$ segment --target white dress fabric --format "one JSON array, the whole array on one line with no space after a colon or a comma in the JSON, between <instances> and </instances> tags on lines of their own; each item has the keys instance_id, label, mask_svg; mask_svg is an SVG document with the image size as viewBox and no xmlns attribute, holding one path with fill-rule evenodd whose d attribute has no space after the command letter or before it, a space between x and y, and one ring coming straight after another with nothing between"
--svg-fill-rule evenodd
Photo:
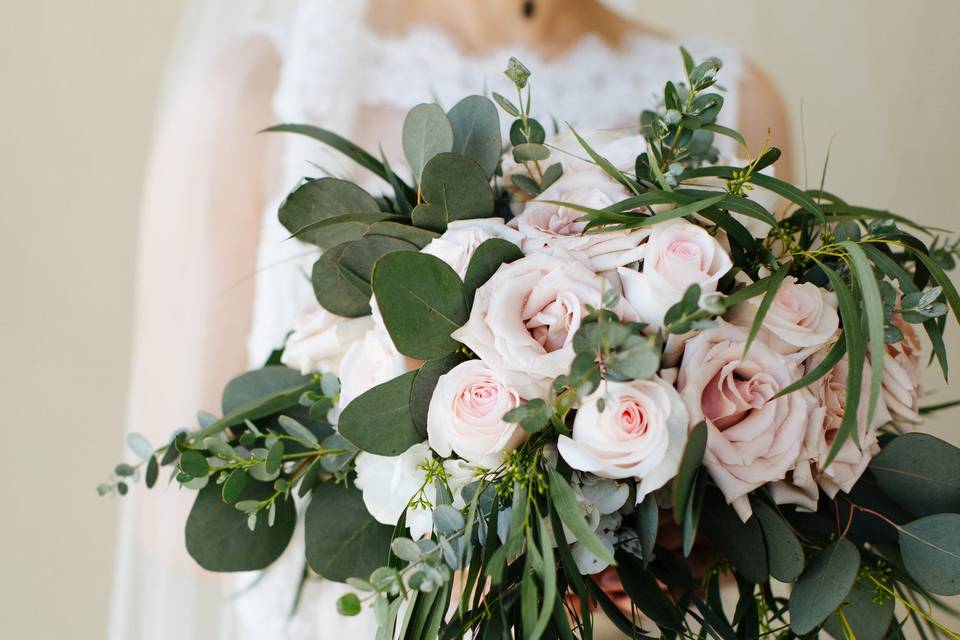
<instances>
[{"instance_id":1,"label":"white dress fabric","mask_svg":"<svg viewBox=\"0 0 960 640\"><path fill-rule=\"evenodd\" d=\"M586 35L557 57L546 59L531 47L505 46L479 54L464 54L448 35L420 26L401 36L379 36L364 25L366 3L361 0L284 0L295 8L290 13L262 8L250 16L271 15L271 21L250 20L248 30L269 39L282 59L272 104L276 122L308 123L334 130L377 154L380 143L394 168L405 166L398 148L403 115L418 103L436 101L447 109L467 94L498 92L512 98L516 92L502 73L512 55L532 70L533 112L549 131L555 122L585 129L635 129L640 110L653 106L666 81L683 77L678 42L641 35L627 37L615 48L596 35ZM213 575L192 568L181 549L184 510L167 499L164 516L146 514L140 495L125 500L110 634L111 640L177 638L181 640L247 639L316 640L374 637L375 624L369 612L352 619L337 615L334 604L344 588L312 577L304 583L296 613L290 614L304 570L302 527L279 562L259 574ZM306 176L351 176L373 192L386 186L313 140L291 134L268 134L278 136L279 156L266 183L276 187L265 199L257 258L256 291L248 349L250 367L260 366L271 351L279 346L301 310L316 304L308 277L317 249L290 239L277 220L277 208L287 193ZM721 124L735 125L743 64L734 50L710 44L684 41L696 58L714 55L724 60L722 79L727 89ZM236 0L219 2L228 13ZM502 129L505 135L511 118L502 116Z\"/></svg>"}]
</instances>

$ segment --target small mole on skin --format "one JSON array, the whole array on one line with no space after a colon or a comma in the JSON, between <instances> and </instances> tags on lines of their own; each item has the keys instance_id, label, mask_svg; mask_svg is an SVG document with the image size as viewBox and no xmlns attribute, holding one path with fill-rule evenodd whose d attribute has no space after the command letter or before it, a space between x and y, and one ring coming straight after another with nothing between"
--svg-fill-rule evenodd
<instances>
[{"instance_id":1,"label":"small mole on skin","mask_svg":"<svg viewBox=\"0 0 960 640\"><path fill-rule=\"evenodd\" d=\"M533 16L535 9L535 5L533 0L525 0L522 5L522 13L525 18L530 18Z\"/></svg>"}]
</instances>

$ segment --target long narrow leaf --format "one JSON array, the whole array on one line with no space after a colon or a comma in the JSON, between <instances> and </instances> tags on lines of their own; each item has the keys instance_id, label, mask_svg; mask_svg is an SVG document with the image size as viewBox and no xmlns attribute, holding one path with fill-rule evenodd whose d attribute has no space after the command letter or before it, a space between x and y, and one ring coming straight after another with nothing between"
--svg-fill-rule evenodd
<instances>
[{"instance_id":1,"label":"long narrow leaf","mask_svg":"<svg viewBox=\"0 0 960 640\"><path fill-rule=\"evenodd\" d=\"M863 300L865 310L869 340L869 351L872 365L867 423L872 425L878 403L883 376L885 353L884 326L884 313L878 284L871 265L866 255L856 242L845 240L839 243L848 253L851 264L851 273L855 275Z\"/></svg>"},{"instance_id":2,"label":"long narrow leaf","mask_svg":"<svg viewBox=\"0 0 960 640\"><path fill-rule=\"evenodd\" d=\"M803 376L778 392L773 398L777 398L794 392L809 385L818 380L828 373L842 358L846 351L846 342L842 333L839 338L821 362Z\"/></svg>"},{"instance_id":3,"label":"long narrow leaf","mask_svg":"<svg viewBox=\"0 0 960 640\"><path fill-rule=\"evenodd\" d=\"M588 527L581 512L573 490L564 478L555 469L550 469L548 473L549 479L549 490L553 505L559 517L580 543L600 559L600 561L610 565L616 565L615 559L593 530ZM562 538L562 533L556 534Z\"/></svg>"},{"instance_id":4,"label":"long narrow leaf","mask_svg":"<svg viewBox=\"0 0 960 640\"><path fill-rule=\"evenodd\" d=\"M850 289L832 268L815 259L830 281L837 296L848 353L848 375L844 414L837 434L824 464L825 469L839 452L848 437L852 436L856 444L860 445L857 427L857 417L860 398L863 367L866 350L865 339L862 333L861 321L858 307Z\"/></svg>"},{"instance_id":5,"label":"long narrow leaf","mask_svg":"<svg viewBox=\"0 0 960 640\"><path fill-rule=\"evenodd\" d=\"M746 147L747 145L745 140L741 134L735 130L731 128L716 124L711 124L707 125L704 125L700 128L711 132L731 138L740 144L741 146Z\"/></svg>"},{"instance_id":6,"label":"long narrow leaf","mask_svg":"<svg viewBox=\"0 0 960 640\"><path fill-rule=\"evenodd\" d=\"M579 143L597 165L606 173L615 180L622 184L634 193L639 194L640 191L635 183L627 177L608 160L602 157L571 127L571 131L574 135Z\"/></svg>"},{"instance_id":7,"label":"long narrow leaf","mask_svg":"<svg viewBox=\"0 0 960 640\"><path fill-rule=\"evenodd\" d=\"M748 352L752 343L758 334L764 319L773 301L776 297L780 286L788 272L790 264L785 262L770 278L766 292L762 299L758 308L747 337L743 351L744 355Z\"/></svg>"}]
</instances>

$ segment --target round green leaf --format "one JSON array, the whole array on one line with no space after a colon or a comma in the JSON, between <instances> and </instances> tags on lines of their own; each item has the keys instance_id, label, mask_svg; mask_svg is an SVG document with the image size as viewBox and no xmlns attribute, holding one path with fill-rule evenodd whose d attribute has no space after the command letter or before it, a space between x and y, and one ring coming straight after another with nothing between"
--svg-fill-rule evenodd
<instances>
[{"instance_id":1,"label":"round green leaf","mask_svg":"<svg viewBox=\"0 0 960 640\"><path fill-rule=\"evenodd\" d=\"M843 614L857 640L884 640L894 614L895 600L891 597L885 597L880 605L875 601L876 585L869 579L865 578L857 581L845 598L842 607ZM847 636L844 632L839 617L833 612L824 623L824 629L837 640L847 640Z\"/></svg>"},{"instance_id":2,"label":"round green leaf","mask_svg":"<svg viewBox=\"0 0 960 640\"><path fill-rule=\"evenodd\" d=\"M721 493L715 489L706 490L702 509L700 531L707 535L727 557L734 569L747 581L758 584L766 581L769 574L764 540L757 517L752 517L743 523L735 510L726 503Z\"/></svg>"},{"instance_id":3,"label":"round green leaf","mask_svg":"<svg viewBox=\"0 0 960 640\"><path fill-rule=\"evenodd\" d=\"M187 520L185 533L187 550L200 566L208 570L226 572L259 570L268 566L282 554L291 539L296 521L296 510L292 501L280 498L273 526L267 526L267 512L258 513L255 531L249 531L246 514L221 499L220 488L212 483L199 492ZM261 501L274 494L270 484L250 482L241 496L246 501Z\"/></svg>"},{"instance_id":4,"label":"round green leaf","mask_svg":"<svg viewBox=\"0 0 960 640\"><path fill-rule=\"evenodd\" d=\"M357 616L361 611L361 603L359 598L354 592L349 592L340 597L337 602L337 610L339 614L346 616Z\"/></svg>"},{"instance_id":5,"label":"round green leaf","mask_svg":"<svg viewBox=\"0 0 960 640\"><path fill-rule=\"evenodd\" d=\"M243 493L247 483L247 474L245 470L239 468L232 471L223 485L221 496L224 502L229 503L235 503Z\"/></svg>"},{"instance_id":6,"label":"round green leaf","mask_svg":"<svg viewBox=\"0 0 960 640\"><path fill-rule=\"evenodd\" d=\"M292 192L280 207L279 220L288 231L303 241L315 244L326 249L346 241L358 239L368 225L358 220L345 220L338 223L312 228L317 223L349 214L375 214L381 211L375 199L354 183L339 179L326 177L305 182Z\"/></svg>"},{"instance_id":7,"label":"round green leaf","mask_svg":"<svg viewBox=\"0 0 960 640\"><path fill-rule=\"evenodd\" d=\"M437 154L451 151L454 143L454 133L450 120L437 104L419 104L408 113L403 123L402 142L404 154L417 182L421 182L421 176L427 163Z\"/></svg>"},{"instance_id":8,"label":"round green leaf","mask_svg":"<svg viewBox=\"0 0 960 640\"><path fill-rule=\"evenodd\" d=\"M412 371L376 386L359 396L343 409L339 419L339 433L363 451L384 456L399 456L410 447L423 441L424 437L417 428L411 415L410 405L414 379L418 372Z\"/></svg>"},{"instance_id":9,"label":"round green leaf","mask_svg":"<svg viewBox=\"0 0 960 640\"><path fill-rule=\"evenodd\" d=\"M310 504L304 517L305 531L306 557L311 567L321 575L333 581L342 582L351 577L369 577L373 571L387 562L393 529L376 521L367 511L359 489L330 482L318 485L312 491Z\"/></svg>"},{"instance_id":10,"label":"round green leaf","mask_svg":"<svg viewBox=\"0 0 960 640\"><path fill-rule=\"evenodd\" d=\"M192 449L182 452L178 465L182 472L194 478L202 478L206 477L209 471L209 466L206 457L198 451Z\"/></svg>"},{"instance_id":11,"label":"round green leaf","mask_svg":"<svg viewBox=\"0 0 960 640\"><path fill-rule=\"evenodd\" d=\"M762 499L752 499L751 503L753 511L760 525L766 545L768 562L770 574L779 581L787 583L793 582L801 573L804 567L804 555L802 547L796 536L777 510Z\"/></svg>"},{"instance_id":12,"label":"round green leaf","mask_svg":"<svg viewBox=\"0 0 960 640\"><path fill-rule=\"evenodd\" d=\"M151 456L148 462L145 475L145 481L147 488L152 488L156 483L159 471L159 465L155 456Z\"/></svg>"},{"instance_id":13,"label":"round green leaf","mask_svg":"<svg viewBox=\"0 0 960 640\"><path fill-rule=\"evenodd\" d=\"M453 153L440 153L432 158L424 168L421 184L422 195L426 202L419 205L412 212L413 222L418 226L442 232L451 221L492 216L494 208L494 196L487 177L483 170L477 162L465 156Z\"/></svg>"},{"instance_id":14,"label":"round green leaf","mask_svg":"<svg viewBox=\"0 0 960 640\"><path fill-rule=\"evenodd\" d=\"M909 433L891 440L871 462L870 466L882 490L901 507L916 515L923 516L939 513L960 513L960 449L944 441L925 433Z\"/></svg>"},{"instance_id":15,"label":"round green leaf","mask_svg":"<svg viewBox=\"0 0 960 640\"><path fill-rule=\"evenodd\" d=\"M841 538L822 550L807 567L794 586L789 600L790 626L795 633L803 635L812 632L832 613L842 604L853 586L859 568L860 556L856 546L845 538Z\"/></svg>"},{"instance_id":16,"label":"round green leaf","mask_svg":"<svg viewBox=\"0 0 960 640\"><path fill-rule=\"evenodd\" d=\"M960 515L951 513L927 516L904 525L899 528L900 549L904 565L912 577L924 588L933 593L943 595L955 595L960 593Z\"/></svg>"},{"instance_id":17,"label":"round green leaf","mask_svg":"<svg viewBox=\"0 0 960 640\"><path fill-rule=\"evenodd\" d=\"M476 290L490 278L499 268L503 264L512 262L524 256L522 252L514 243L500 238L492 238L482 242L475 251L469 262L463 279L464 285L464 295L467 300L472 303Z\"/></svg>"},{"instance_id":18,"label":"round green leaf","mask_svg":"<svg viewBox=\"0 0 960 640\"><path fill-rule=\"evenodd\" d=\"M444 356L455 351L460 345L449 336L467 320L468 314L463 292L463 286L455 271L440 259L427 254L408 252L396 252L387 255L378 261L374 270L372 283L378 306L394 345L402 354L421 360L430 360Z\"/></svg>"},{"instance_id":19,"label":"round green leaf","mask_svg":"<svg viewBox=\"0 0 960 640\"><path fill-rule=\"evenodd\" d=\"M440 376L445 374L466 359L461 353L453 353L438 359L425 362L417 372L412 388L410 398L410 410L412 419L420 434L426 439L427 433L427 417L430 401Z\"/></svg>"},{"instance_id":20,"label":"round green leaf","mask_svg":"<svg viewBox=\"0 0 960 640\"><path fill-rule=\"evenodd\" d=\"M243 406L268 397L273 394L305 384L310 381L310 377L302 375L299 371L282 366L270 366L244 373L230 380L224 389L221 400L221 409L225 415L233 412Z\"/></svg>"},{"instance_id":21,"label":"round green leaf","mask_svg":"<svg viewBox=\"0 0 960 640\"><path fill-rule=\"evenodd\" d=\"M381 221L371 225L364 235L367 236L386 236L403 240L412 244L421 249L431 242L435 238L439 237L438 233L407 224L402 224L398 222L390 221Z\"/></svg>"},{"instance_id":22,"label":"round green leaf","mask_svg":"<svg viewBox=\"0 0 960 640\"><path fill-rule=\"evenodd\" d=\"M499 119L496 107L492 101L482 96L474 95L463 98L447 114L453 128L453 152L472 158L480 165L488 178L493 174L500 160L501 152L501 136Z\"/></svg>"},{"instance_id":23,"label":"round green leaf","mask_svg":"<svg viewBox=\"0 0 960 640\"><path fill-rule=\"evenodd\" d=\"M369 303L371 292L368 282L342 264L343 255L351 243L342 243L328 250L315 262L310 276L317 302L325 309L334 314L346 317L357 317L371 314Z\"/></svg>"}]
</instances>

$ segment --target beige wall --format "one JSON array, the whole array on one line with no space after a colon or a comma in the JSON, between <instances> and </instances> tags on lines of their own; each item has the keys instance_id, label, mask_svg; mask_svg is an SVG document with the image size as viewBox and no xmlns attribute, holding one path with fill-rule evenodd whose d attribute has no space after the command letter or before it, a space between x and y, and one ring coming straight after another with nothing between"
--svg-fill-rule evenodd
<instances>
[{"instance_id":1,"label":"beige wall","mask_svg":"<svg viewBox=\"0 0 960 640\"><path fill-rule=\"evenodd\" d=\"M4 637L97 639L104 636L114 538L115 502L96 498L93 488L120 453L131 317L132 277L138 194L162 63L181 0L4 0L0 5L0 207L0 280L4 300L0 317L0 385L6 438L0 543L4 556L0 577L0 617ZM765 0L710 2L621 1L639 6L653 23L669 30L686 24L691 32L734 42L776 77L794 117L799 155L799 106L804 103L807 154L811 176L818 176L828 139L836 134L827 185L862 203L887 206L927 222L960 228L953 195L960 84L956 79L960 3L951 0L885 0L780 2ZM935 420L934 429L957 442L958 431L949 416ZM960 352L954 331L953 368L960 372Z\"/></svg>"}]
</instances>

